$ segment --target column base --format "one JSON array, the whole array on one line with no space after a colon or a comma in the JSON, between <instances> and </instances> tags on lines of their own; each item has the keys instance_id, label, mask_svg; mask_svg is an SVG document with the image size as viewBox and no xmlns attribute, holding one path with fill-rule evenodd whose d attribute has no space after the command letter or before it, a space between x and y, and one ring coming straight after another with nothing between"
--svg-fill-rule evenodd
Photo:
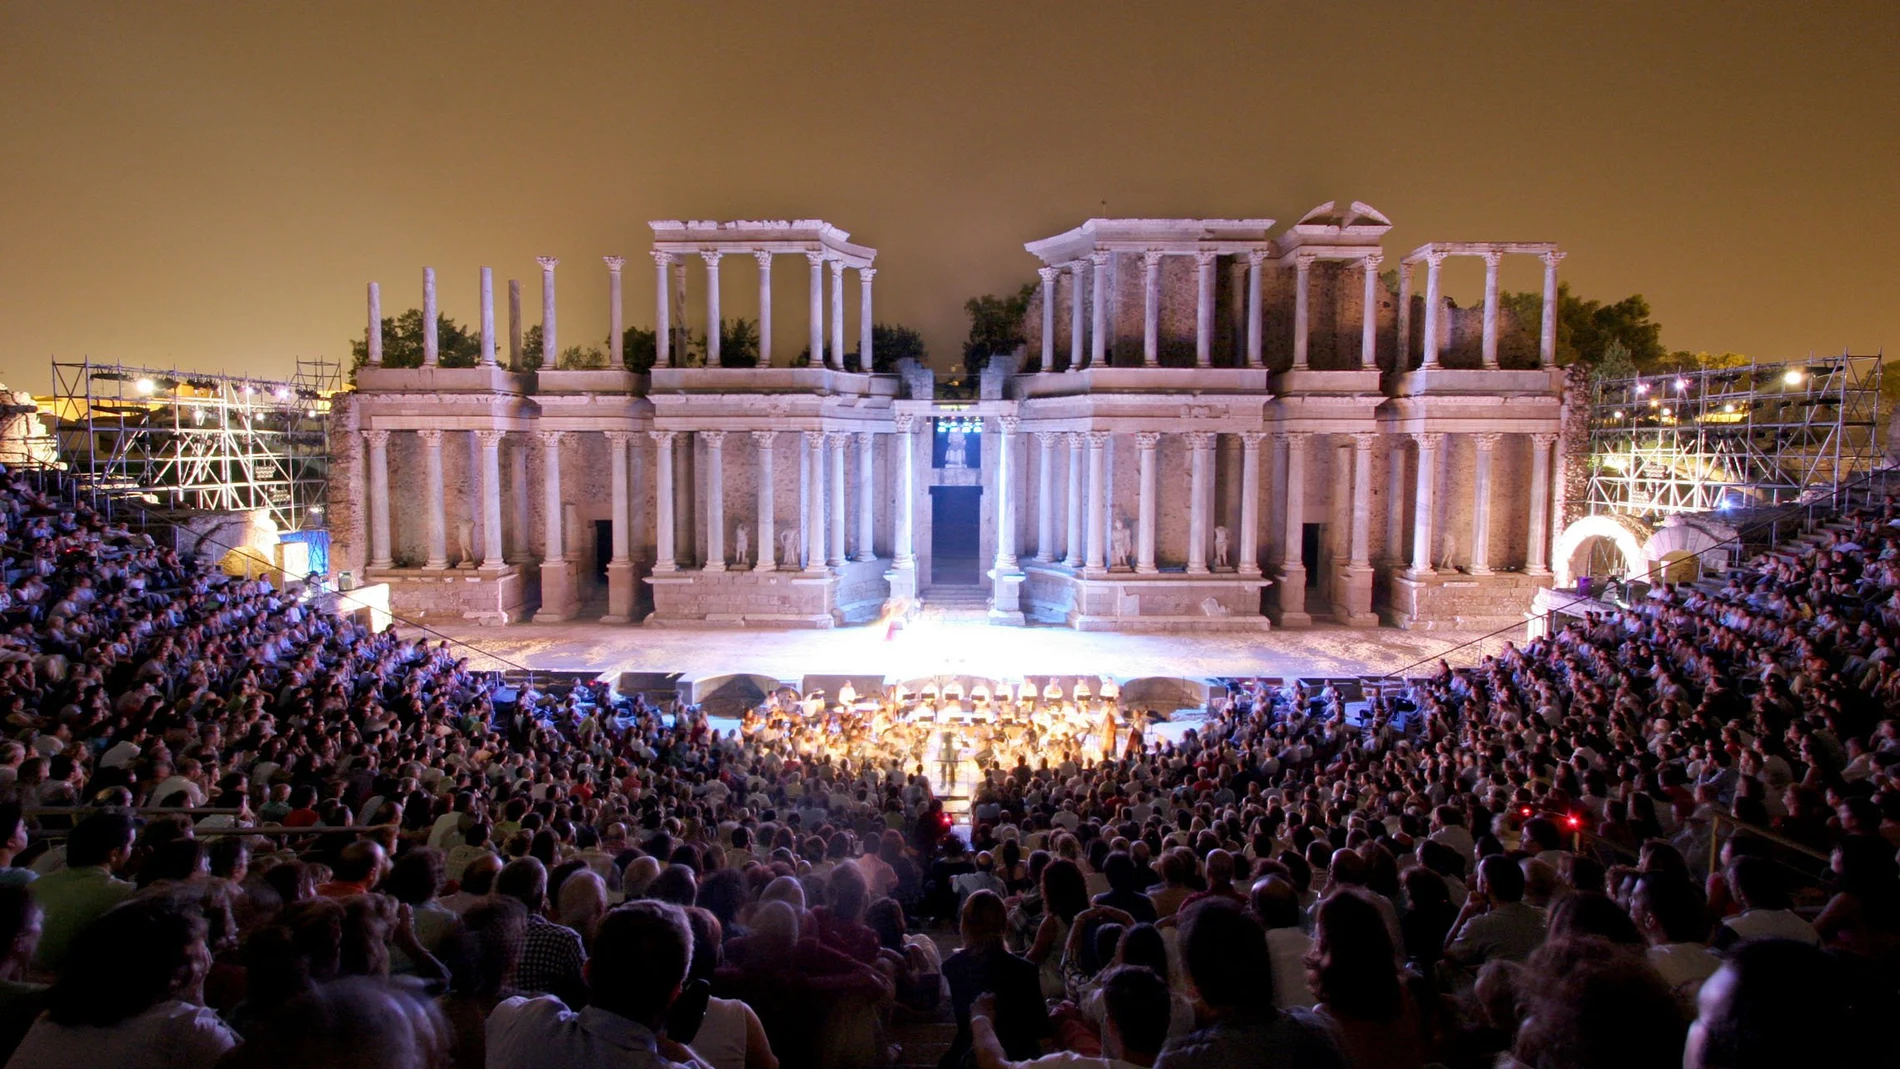
<instances>
[{"instance_id":1,"label":"column base","mask_svg":"<svg viewBox=\"0 0 1900 1069\"><path fill-rule=\"evenodd\" d=\"M1481 567L1473 564L1468 570L1468 574L1475 576L1486 576L1494 574L1493 569L1486 567Z\"/></svg>"},{"instance_id":2,"label":"column base","mask_svg":"<svg viewBox=\"0 0 1900 1069\"><path fill-rule=\"evenodd\" d=\"M449 562L445 559L438 560L428 560L424 564L422 569L432 571L443 571L449 569Z\"/></svg>"},{"instance_id":3,"label":"column base","mask_svg":"<svg viewBox=\"0 0 1900 1069\"><path fill-rule=\"evenodd\" d=\"M727 571L727 565L722 561L716 561L705 565L700 570L711 573L720 573Z\"/></svg>"},{"instance_id":4,"label":"column base","mask_svg":"<svg viewBox=\"0 0 1900 1069\"><path fill-rule=\"evenodd\" d=\"M1546 577L1550 576L1552 573L1548 567L1540 565L1527 566L1524 570L1524 574L1531 576Z\"/></svg>"},{"instance_id":5,"label":"column base","mask_svg":"<svg viewBox=\"0 0 1900 1069\"><path fill-rule=\"evenodd\" d=\"M1337 569L1335 577L1334 617L1340 622L1352 627L1366 628L1379 626L1380 619L1372 609L1375 572L1369 564L1349 564Z\"/></svg>"},{"instance_id":6,"label":"column base","mask_svg":"<svg viewBox=\"0 0 1900 1069\"><path fill-rule=\"evenodd\" d=\"M1242 577L1258 577L1263 575L1262 569L1256 565L1250 566L1243 564L1238 569L1236 574Z\"/></svg>"},{"instance_id":7,"label":"column base","mask_svg":"<svg viewBox=\"0 0 1900 1069\"><path fill-rule=\"evenodd\" d=\"M1276 625L1285 628L1310 626L1312 619L1305 606L1306 584L1306 570L1302 564L1283 565L1275 580L1279 593L1275 618Z\"/></svg>"},{"instance_id":8,"label":"column base","mask_svg":"<svg viewBox=\"0 0 1900 1069\"><path fill-rule=\"evenodd\" d=\"M576 594L576 563L564 560L554 561L543 560L540 569L541 605L533 617L534 622L561 622L573 619L578 609Z\"/></svg>"},{"instance_id":9,"label":"column base","mask_svg":"<svg viewBox=\"0 0 1900 1069\"><path fill-rule=\"evenodd\" d=\"M1185 574L1192 575L1207 575L1212 574L1211 570L1204 564L1198 565L1190 562L1185 569Z\"/></svg>"},{"instance_id":10,"label":"column base","mask_svg":"<svg viewBox=\"0 0 1900 1069\"><path fill-rule=\"evenodd\" d=\"M855 561L861 563L869 563L878 560L874 553L865 553L861 552L852 558Z\"/></svg>"},{"instance_id":11,"label":"column base","mask_svg":"<svg viewBox=\"0 0 1900 1069\"><path fill-rule=\"evenodd\" d=\"M1027 621L1021 607L1021 588L1027 576L1013 567L1008 568L998 567L989 573L992 583L992 596L988 617L989 624L1000 626L1024 626Z\"/></svg>"},{"instance_id":12,"label":"column base","mask_svg":"<svg viewBox=\"0 0 1900 1069\"><path fill-rule=\"evenodd\" d=\"M631 561L609 562L605 568L608 582L608 613L600 619L602 623L628 623L632 616L635 598L634 575L634 566Z\"/></svg>"},{"instance_id":13,"label":"column base","mask_svg":"<svg viewBox=\"0 0 1900 1069\"><path fill-rule=\"evenodd\" d=\"M1159 574L1159 567L1152 563L1146 564L1138 563L1134 570L1136 574Z\"/></svg>"},{"instance_id":14,"label":"column base","mask_svg":"<svg viewBox=\"0 0 1900 1069\"><path fill-rule=\"evenodd\" d=\"M395 568L395 562L391 559L373 559L367 563L367 569L378 570L390 570Z\"/></svg>"}]
</instances>

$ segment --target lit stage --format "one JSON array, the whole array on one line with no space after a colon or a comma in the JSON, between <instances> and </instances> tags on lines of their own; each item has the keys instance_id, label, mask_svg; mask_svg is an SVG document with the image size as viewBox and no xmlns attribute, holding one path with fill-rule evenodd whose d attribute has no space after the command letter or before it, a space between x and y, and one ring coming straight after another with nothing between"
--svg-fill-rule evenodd
<instances>
[{"instance_id":1,"label":"lit stage","mask_svg":"<svg viewBox=\"0 0 1900 1069\"><path fill-rule=\"evenodd\" d=\"M817 630L668 630L577 622L496 627L430 622L432 630L463 644L473 667L569 671L681 673L688 680L743 672L788 681L816 674L881 676L894 681L957 674L1003 679L1057 675L1094 675L1128 679L1140 677L1347 677L1391 673L1426 674L1441 655L1459 666L1501 650L1508 635L1465 645L1477 636L1461 633L1349 628L1325 625L1265 633L1135 634L1072 631L1066 628L1017 628L923 617L888 639L883 625ZM419 632L398 622L399 631Z\"/></svg>"}]
</instances>

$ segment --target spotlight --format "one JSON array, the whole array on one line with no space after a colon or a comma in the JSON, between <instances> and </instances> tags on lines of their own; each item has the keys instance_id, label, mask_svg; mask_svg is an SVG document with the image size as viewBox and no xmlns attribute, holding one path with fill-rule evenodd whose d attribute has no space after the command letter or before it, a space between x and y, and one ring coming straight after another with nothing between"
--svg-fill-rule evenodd
<instances>
[{"instance_id":1,"label":"spotlight","mask_svg":"<svg viewBox=\"0 0 1900 1069\"><path fill-rule=\"evenodd\" d=\"M1677 379L1675 385L1677 392L1686 392L1689 384L1686 379Z\"/></svg>"},{"instance_id":2,"label":"spotlight","mask_svg":"<svg viewBox=\"0 0 1900 1069\"><path fill-rule=\"evenodd\" d=\"M1638 382L1635 387L1635 392L1639 394L1647 394L1650 388L1648 383Z\"/></svg>"},{"instance_id":3,"label":"spotlight","mask_svg":"<svg viewBox=\"0 0 1900 1069\"><path fill-rule=\"evenodd\" d=\"M1661 414L1664 416L1669 416L1673 415L1673 410L1669 407L1666 406L1661 409Z\"/></svg>"},{"instance_id":4,"label":"spotlight","mask_svg":"<svg viewBox=\"0 0 1900 1069\"><path fill-rule=\"evenodd\" d=\"M142 395L150 395L154 393L156 389L156 384L154 380L148 377L143 377L136 380L135 387L138 393Z\"/></svg>"},{"instance_id":5,"label":"spotlight","mask_svg":"<svg viewBox=\"0 0 1900 1069\"><path fill-rule=\"evenodd\" d=\"M1612 417L1615 420L1623 420L1625 415L1623 411L1619 410L1613 412Z\"/></svg>"},{"instance_id":6,"label":"spotlight","mask_svg":"<svg viewBox=\"0 0 1900 1069\"><path fill-rule=\"evenodd\" d=\"M1723 406L1723 412L1733 414L1736 410L1736 406L1732 403L1728 403Z\"/></svg>"},{"instance_id":7,"label":"spotlight","mask_svg":"<svg viewBox=\"0 0 1900 1069\"><path fill-rule=\"evenodd\" d=\"M1789 369L1782 376L1784 383L1788 385L1798 385L1803 381L1804 377L1803 372L1798 369Z\"/></svg>"}]
</instances>

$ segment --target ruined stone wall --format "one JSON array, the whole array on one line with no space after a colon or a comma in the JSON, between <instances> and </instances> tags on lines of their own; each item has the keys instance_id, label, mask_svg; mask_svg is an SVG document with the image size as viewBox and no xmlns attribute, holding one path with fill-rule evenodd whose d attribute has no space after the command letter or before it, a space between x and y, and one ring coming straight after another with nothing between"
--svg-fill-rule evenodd
<instances>
[{"instance_id":1,"label":"ruined stone wall","mask_svg":"<svg viewBox=\"0 0 1900 1069\"><path fill-rule=\"evenodd\" d=\"M329 462L325 519L331 536L330 561L332 576L347 571L360 580L369 562L367 448L360 435L360 418L354 393L344 392L332 396L328 429Z\"/></svg>"}]
</instances>

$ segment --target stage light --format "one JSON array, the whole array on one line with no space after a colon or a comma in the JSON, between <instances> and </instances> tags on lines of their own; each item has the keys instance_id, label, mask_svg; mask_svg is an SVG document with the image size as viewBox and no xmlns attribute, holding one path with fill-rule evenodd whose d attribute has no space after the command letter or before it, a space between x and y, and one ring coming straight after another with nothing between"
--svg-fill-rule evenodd
<instances>
[{"instance_id":1,"label":"stage light","mask_svg":"<svg viewBox=\"0 0 1900 1069\"><path fill-rule=\"evenodd\" d=\"M1579 816L1573 814L1566 817L1565 822L1567 827L1572 830L1580 829L1582 821Z\"/></svg>"},{"instance_id":2,"label":"stage light","mask_svg":"<svg viewBox=\"0 0 1900 1069\"><path fill-rule=\"evenodd\" d=\"M1673 415L1673 410L1669 407L1666 406L1661 409L1661 414L1664 416L1669 416Z\"/></svg>"},{"instance_id":3,"label":"stage light","mask_svg":"<svg viewBox=\"0 0 1900 1069\"><path fill-rule=\"evenodd\" d=\"M1613 412L1613 416L1612 418L1619 421L1625 418L1624 411L1618 410Z\"/></svg>"},{"instance_id":4,"label":"stage light","mask_svg":"<svg viewBox=\"0 0 1900 1069\"><path fill-rule=\"evenodd\" d=\"M1533 809L1528 806L1520 807L1520 816L1527 819L1533 815Z\"/></svg>"},{"instance_id":5,"label":"stage light","mask_svg":"<svg viewBox=\"0 0 1900 1069\"><path fill-rule=\"evenodd\" d=\"M1685 379L1678 379L1675 384L1676 390L1680 393L1686 391L1689 385L1688 381Z\"/></svg>"},{"instance_id":6,"label":"stage light","mask_svg":"<svg viewBox=\"0 0 1900 1069\"><path fill-rule=\"evenodd\" d=\"M142 395L150 395L156 391L156 384L153 379L146 377L142 377L136 381L135 386L138 393Z\"/></svg>"},{"instance_id":7,"label":"stage light","mask_svg":"<svg viewBox=\"0 0 1900 1069\"><path fill-rule=\"evenodd\" d=\"M1635 392L1640 395L1647 394L1650 388L1648 383L1638 382L1635 387Z\"/></svg>"},{"instance_id":8,"label":"stage light","mask_svg":"<svg viewBox=\"0 0 1900 1069\"><path fill-rule=\"evenodd\" d=\"M1798 385L1803 381L1804 375L1799 369L1790 369L1784 373L1783 378L1784 383L1791 385Z\"/></svg>"}]
</instances>

